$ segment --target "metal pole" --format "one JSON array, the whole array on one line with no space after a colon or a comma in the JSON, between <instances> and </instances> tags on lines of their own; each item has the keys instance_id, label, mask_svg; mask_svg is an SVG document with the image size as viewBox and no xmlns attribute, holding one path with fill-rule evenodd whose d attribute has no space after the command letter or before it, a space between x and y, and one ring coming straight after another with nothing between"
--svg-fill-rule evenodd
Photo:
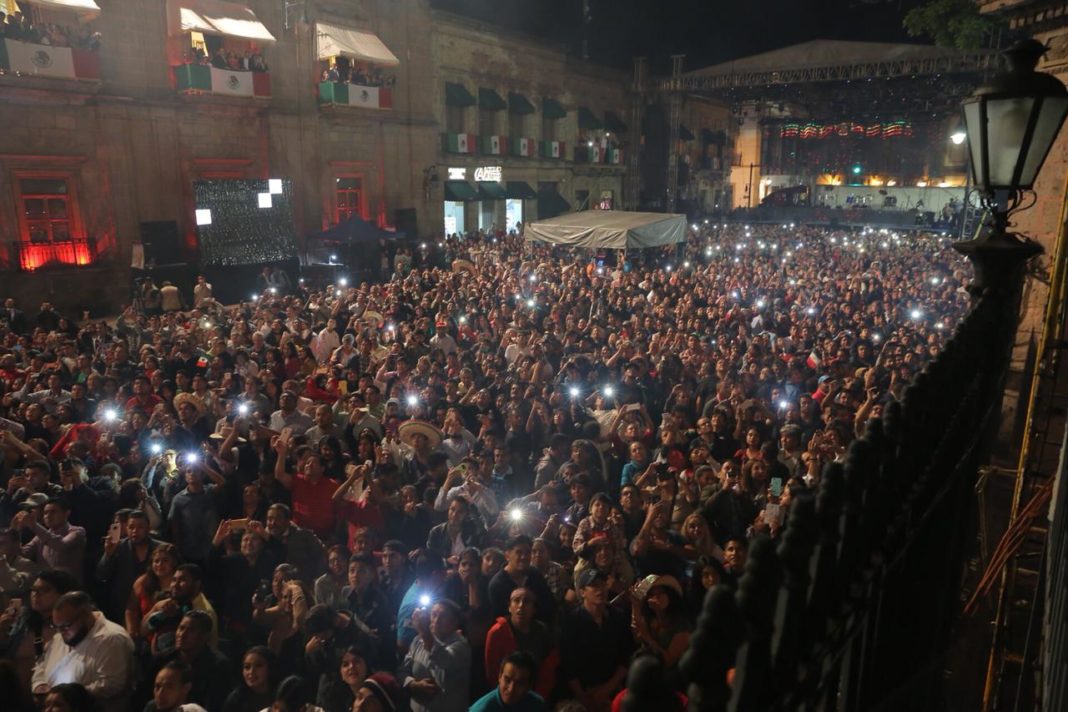
<instances>
[{"instance_id":1,"label":"metal pole","mask_svg":"<svg viewBox=\"0 0 1068 712\"><path fill-rule=\"evenodd\" d=\"M747 209L751 209L752 205L752 188L753 172L755 165L751 162L749 165L749 174L747 188Z\"/></svg>"}]
</instances>

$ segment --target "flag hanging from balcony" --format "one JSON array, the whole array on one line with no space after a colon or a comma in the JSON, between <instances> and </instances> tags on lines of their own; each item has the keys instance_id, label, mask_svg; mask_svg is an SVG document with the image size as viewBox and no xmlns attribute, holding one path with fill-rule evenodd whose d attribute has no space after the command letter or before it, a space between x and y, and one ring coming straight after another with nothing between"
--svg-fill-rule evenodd
<instances>
[{"instance_id":1,"label":"flag hanging from balcony","mask_svg":"<svg viewBox=\"0 0 1068 712\"><path fill-rule=\"evenodd\" d=\"M527 138L516 138L514 141L514 151L515 155L523 157L529 157L534 155L534 140Z\"/></svg>"},{"instance_id":2,"label":"flag hanging from balcony","mask_svg":"<svg viewBox=\"0 0 1068 712\"><path fill-rule=\"evenodd\" d=\"M450 134L446 134L446 141L445 148L447 152L465 154L472 153L475 142L475 136L468 134Z\"/></svg>"},{"instance_id":3,"label":"flag hanging from balcony","mask_svg":"<svg viewBox=\"0 0 1068 712\"><path fill-rule=\"evenodd\" d=\"M99 79L99 70L97 53L89 50L75 49L38 44L7 39L0 39L0 67L9 72L27 75L67 79Z\"/></svg>"},{"instance_id":4,"label":"flag hanging from balcony","mask_svg":"<svg viewBox=\"0 0 1068 712\"><path fill-rule=\"evenodd\" d=\"M482 153L489 155L502 155L505 151L503 150L506 144L506 139L502 136L485 136L483 142Z\"/></svg>"},{"instance_id":5,"label":"flag hanging from balcony","mask_svg":"<svg viewBox=\"0 0 1068 712\"><path fill-rule=\"evenodd\" d=\"M622 162L622 150L619 148L610 148L608 151L608 163L615 165L620 165Z\"/></svg>"},{"instance_id":6,"label":"flag hanging from balcony","mask_svg":"<svg viewBox=\"0 0 1068 712\"><path fill-rule=\"evenodd\" d=\"M561 158L564 152L563 142L557 141L542 141L542 157L557 159Z\"/></svg>"}]
</instances>

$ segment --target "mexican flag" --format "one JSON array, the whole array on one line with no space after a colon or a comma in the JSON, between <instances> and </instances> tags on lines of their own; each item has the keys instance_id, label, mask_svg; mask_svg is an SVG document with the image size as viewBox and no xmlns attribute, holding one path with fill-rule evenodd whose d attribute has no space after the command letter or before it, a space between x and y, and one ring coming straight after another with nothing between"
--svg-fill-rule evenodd
<instances>
[{"instance_id":1,"label":"mexican flag","mask_svg":"<svg viewBox=\"0 0 1068 712\"><path fill-rule=\"evenodd\" d=\"M473 152L476 143L475 136L470 134L450 134L445 135L444 140L446 152L463 154L469 154Z\"/></svg>"},{"instance_id":2,"label":"mexican flag","mask_svg":"<svg viewBox=\"0 0 1068 712\"><path fill-rule=\"evenodd\" d=\"M812 350L806 360L806 364L810 369L814 370L818 370L822 362L822 360L816 350Z\"/></svg>"},{"instance_id":3,"label":"mexican flag","mask_svg":"<svg viewBox=\"0 0 1068 712\"><path fill-rule=\"evenodd\" d=\"M506 137L498 136L485 136L481 138L483 142L482 149L482 153L489 155L502 155L506 153L507 141Z\"/></svg>"},{"instance_id":4,"label":"mexican flag","mask_svg":"<svg viewBox=\"0 0 1068 712\"><path fill-rule=\"evenodd\" d=\"M320 83L319 92L320 103L327 104L338 104L370 109L392 109L392 90L388 87L370 87L329 81Z\"/></svg>"},{"instance_id":5,"label":"mexican flag","mask_svg":"<svg viewBox=\"0 0 1068 712\"><path fill-rule=\"evenodd\" d=\"M599 145L595 144L593 147L589 148L589 159L591 163L600 163L604 162L604 149Z\"/></svg>"},{"instance_id":6,"label":"mexican flag","mask_svg":"<svg viewBox=\"0 0 1068 712\"><path fill-rule=\"evenodd\" d=\"M621 149L617 148L612 148L608 150L608 163L615 165L618 165L622 163L622 153Z\"/></svg>"},{"instance_id":7,"label":"mexican flag","mask_svg":"<svg viewBox=\"0 0 1068 712\"><path fill-rule=\"evenodd\" d=\"M558 159L562 157L564 153L564 143L560 141L542 141L542 157L549 158Z\"/></svg>"},{"instance_id":8,"label":"mexican flag","mask_svg":"<svg viewBox=\"0 0 1068 712\"><path fill-rule=\"evenodd\" d=\"M7 39L0 39L0 67L11 73L17 72L26 75L66 79L99 79L98 53L88 50L57 47Z\"/></svg>"},{"instance_id":9,"label":"mexican flag","mask_svg":"<svg viewBox=\"0 0 1068 712\"><path fill-rule=\"evenodd\" d=\"M232 96L249 97L271 97L270 77L268 73L218 69L209 65L195 64L185 64L174 67L177 89L182 92L195 93L207 93Z\"/></svg>"},{"instance_id":10,"label":"mexican flag","mask_svg":"<svg viewBox=\"0 0 1068 712\"><path fill-rule=\"evenodd\" d=\"M533 139L525 138L515 138L513 141L513 153L518 156L525 157L529 157L534 155L534 149L535 143Z\"/></svg>"}]
</instances>

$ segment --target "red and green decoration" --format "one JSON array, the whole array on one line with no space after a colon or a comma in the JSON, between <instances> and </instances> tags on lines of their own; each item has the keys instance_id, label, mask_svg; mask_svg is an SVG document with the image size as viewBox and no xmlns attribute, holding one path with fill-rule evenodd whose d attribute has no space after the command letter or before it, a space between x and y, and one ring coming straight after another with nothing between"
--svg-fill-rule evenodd
<instances>
[{"instance_id":1,"label":"red and green decoration","mask_svg":"<svg viewBox=\"0 0 1068 712\"><path fill-rule=\"evenodd\" d=\"M371 109L388 110L393 108L392 88L388 87L374 87L328 81L319 83L319 104L349 106Z\"/></svg>"},{"instance_id":2,"label":"red and green decoration","mask_svg":"<svg viewBox=\"0 0 1068 712\"><path fill-rule=\"evenodd\" d=\"M811 122L788 122L781 125L780 130L780 138L792 138L804 140L853 137L857 138L886 139L913 136L913 128L911 122L904 120L899 120L892 122L865 124L853 122L842 122L830 124Z\"/></svg>"},{"instance_id":3,"label":"red and green decoration","mask_svg":"<svg viewBox=\"0 0 1068 712\"><path fill-rule=\"evenodd\" d=\"M561 141L551 141L545 140L541 142L541 157L551 159L560 159L564 157L565 153L565 144Z\"/></svg>"},{"instance_id":4,"label":"red and green decoration","mask_svg":"<svg viewBox=\"0 0 1068 712\"><path fill-rule=\"evenodd\" d=\"M532 138L512 137L512 155L523 157L532 157L536 155L537 149L537 141Z\"/></svg>"},{"instance_id":5,"label":"red and green decoration","mask_svg":"<svg viewBox=\"0 0 1068 712\"><path fill-rule=\"evenodd\" d=\"M458 134L451 133L447 133L443 135L443 148L445 152L459 154L474 154L477 144L477 138L475 135L462 133Z\"/></svg>"},{"instance_id":6,"label":"red and green decoration","mask_svg":"<svg viewBox=\"0 0 1068 712\"><path fill-rule=\"evenodd\" d=\"M179 92L193 94L207 94L267 98L271 96L270 74L263 72L225 70L202 64L185 64L175 67L176 87Z\"/></svg>"}]
</instances>

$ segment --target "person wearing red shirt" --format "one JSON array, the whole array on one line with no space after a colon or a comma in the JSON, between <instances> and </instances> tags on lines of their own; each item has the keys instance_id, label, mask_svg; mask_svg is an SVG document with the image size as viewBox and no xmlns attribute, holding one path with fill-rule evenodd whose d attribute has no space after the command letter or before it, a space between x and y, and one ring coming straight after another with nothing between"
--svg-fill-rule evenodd
<instances>
[{"instance_id":1,"label":"person wearing red shirt","mask_svg":"<svg viewBox=\"0 0 1068 712\"><path fill-rule=\"evenodd\" d=\"M297 525L311 530L323 540L333 539L335 523L334 504L333 496L337 488L336 483L325 477L325 462L318 453L311 452L304 456L295 474L286 471L286 461L291 442L287 432L277 439L275 446L278 455L275 467L275 478L291 493L293 520Z\"/></svg>"},{"instance_id":2,"label":"person wearing red shirt","mask_svg":"<svg viewBox=\"0 0 1068 712\"><path fill-rule=\"evenodd\" d=\"M140 409L147 413L152 413L156 405L164 401L152 392L149 380L146 376L138 375L133 378L132 383L133 396L127 400L124 410L128 412L136 408Z\"/></svg>"},{"instance_id":3,"label":"person wearing red shirt","mask_svg":"<svg viewBox=\"0 0 1068 712\"><path fill-rule=\"evenodd\" d=\"M380 499L380 483L376 480L368 481L372 469L368 464L361 465L349 464L346 468L347 480L336 488L332 496L335 507L336 516L347 524L349 551L355 551L355 538L358 531L365 528L384 532L385 522L379 503Z\"/></svg>"}]
</instances>

